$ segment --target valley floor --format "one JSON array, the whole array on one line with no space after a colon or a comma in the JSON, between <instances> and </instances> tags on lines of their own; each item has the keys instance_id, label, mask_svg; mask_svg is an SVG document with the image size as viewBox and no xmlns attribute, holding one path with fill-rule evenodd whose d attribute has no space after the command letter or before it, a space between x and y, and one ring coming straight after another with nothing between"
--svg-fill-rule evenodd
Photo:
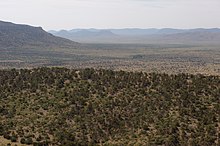
<instances>
[{"instance_id":1,"label":"valley floor","mask_svg":"<svg viewBox=\"0 0 220 146\"><path fill-rule=\"evenodd\" d=\"M33 48L17 49L13 48L9 49L0 49L1 52L0 57L0 68L31 68L47 66L47 67L51 67L55 66L71 68L99 68L116 70L133 71L155 72L162 73L174 74L183 73L198 74L215 75L220 75L220 46L207 46L175 44L156 45L126 44L83 44L78 48L69 49L59 48Z\"/></svg>"}]
</instances>

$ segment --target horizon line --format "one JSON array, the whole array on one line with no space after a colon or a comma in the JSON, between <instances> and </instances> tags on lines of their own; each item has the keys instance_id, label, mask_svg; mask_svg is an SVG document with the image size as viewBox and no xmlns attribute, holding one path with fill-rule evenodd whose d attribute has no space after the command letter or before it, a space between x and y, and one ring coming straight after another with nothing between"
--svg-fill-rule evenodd
<instances>
[{"instance_id":1,"label":"horizon line","mask_svg":"<svg viewBox=\"0 0 220 146\"><path fill-rule=\"evenodd\" d=\"M73 28L55 29L45 29L44 26L40 25L37 25L25 23L21 23L12 21L4 20L0 20L0 22L11 23L19 25L27 25L35 27L42 27L44 30L49 31L61 31L63 30L68 31L80 29L85 30L91 29L102 30L112 30L129 29L141 29L139 30L155 29L159 30L166 29L170 29L185 30L202 29L220 29L220 27L195 27L189 28L173 27L145 27L147 28L141 27L116 27L118 28L114 27L104 28L92 27L82 28L78 27L74 28L73 26Z\"/></svg>"},{"instance_id":2,"label":"horizon line","mask_svg":"<svg viewBox=\"0 0 220 146\"><path fill-rule=\"evenodd\" d=\"M64 31L79 30L89 30L89 29L93 30L91 29L96 30L114 30L129 29L127 30L132 29L147 30L154 29L158 30L169 29L184 30L188 30L203 29L220 29L220 27L201 27L187 28L183 28L167 27L159 27L161 28L157 27L159 28L155 27L144 28L138 27L129 27L113 28L97 28L93 27L89 28L80 28L76 27L78 28L66 29L50 29L46 31Z\"/></svg>"}]
</instances>

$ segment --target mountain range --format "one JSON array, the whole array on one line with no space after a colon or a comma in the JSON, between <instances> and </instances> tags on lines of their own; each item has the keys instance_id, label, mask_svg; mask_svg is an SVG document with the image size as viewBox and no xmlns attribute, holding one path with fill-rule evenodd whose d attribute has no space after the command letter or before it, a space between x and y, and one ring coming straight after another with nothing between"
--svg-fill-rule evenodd
<instances>
[{"instance_id":1,"label":"mountain range","mask_svg":"<svg viewBox=\"0 0 220 146\"><path fill-rule=\"evenodd\" d=\"M56 36L62 37L79 42L84 43L160 43L164 44L169 43L174 44L178 43L201 44L220 44L219 42L220 38L220 29L218 28L204 29L205 28L189 29L174 29L170 28L156 29L154 28L150 29L129 28L125 29L77 29L67 30L53 31L55 30L50 31L48 31Z\"/></svg>"},{"instance_id":2,"label":"mountain range","mask_svg":"<svg viewBox=\"0 0 220 146\"><path fill-rule=\"evenodd\" d=\"M122 29L75 29L69 30L51 31L47 32L40 27L35 27L27 25L20 24L16 24L9 22L0 21L0 48L14 47L25 48L31 47L62 48L73 48L80 45L78 43L122 43L145 44L206 44L211 45L220 44L220 29L218 28L206 29L202 28L192 29L174 29L170 28L158 29L153 28L149 29L130 28Z\"/></svg>"},{"instance_id":3,"label":"mountain range","mask_svg":"<svg viewBox=\"0 0 220 146\"><path fill-rule=\"evenodd\" d=\"M14 47L20 47L18 48L25 47L72 47L77 45L78 43L71 41L67 39L55 36L47 32L40 27L35 27L27 25L17 24L16 24L9 22L0 21L0 46L1 48Z\"/></svg>"}]
</instances>

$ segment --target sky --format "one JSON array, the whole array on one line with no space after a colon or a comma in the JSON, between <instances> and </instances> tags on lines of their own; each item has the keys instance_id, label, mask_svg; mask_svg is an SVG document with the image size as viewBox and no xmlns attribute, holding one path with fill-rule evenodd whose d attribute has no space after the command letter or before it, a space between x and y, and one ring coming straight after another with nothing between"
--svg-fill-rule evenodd
<instances>
[{"instance_id":1,"label":"sky","mask_svg":"<svg viewBox=\"0 0 220 146\"><path fill-rule=\"evenodd\" d=\"M109 28L220 28L220 0L0 0L0 20L4 21L8 21L21 24L27 24L35 26L40 26L47 30L57 30L66 29L68 30L76 28L98 28L102 29Z\"/></svg>"}]
</instances>

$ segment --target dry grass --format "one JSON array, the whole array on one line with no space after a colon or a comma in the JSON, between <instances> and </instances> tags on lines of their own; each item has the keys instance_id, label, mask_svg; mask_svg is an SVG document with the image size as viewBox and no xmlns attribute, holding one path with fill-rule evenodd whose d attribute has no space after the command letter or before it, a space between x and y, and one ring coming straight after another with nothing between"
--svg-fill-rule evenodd
<instances>
[{"instance_id":1,"label":"dry grass","mask_svg":"<svg viewBox=\"0 0 220 146\"><path fill-rule=\"evenodd\" d=\"M7 144L11 144L11 146L27 146L18 142L11 142L11 141L4 138L5 137L0 136L0 146L6 146Z\"/></svg>"}]
</instances>

